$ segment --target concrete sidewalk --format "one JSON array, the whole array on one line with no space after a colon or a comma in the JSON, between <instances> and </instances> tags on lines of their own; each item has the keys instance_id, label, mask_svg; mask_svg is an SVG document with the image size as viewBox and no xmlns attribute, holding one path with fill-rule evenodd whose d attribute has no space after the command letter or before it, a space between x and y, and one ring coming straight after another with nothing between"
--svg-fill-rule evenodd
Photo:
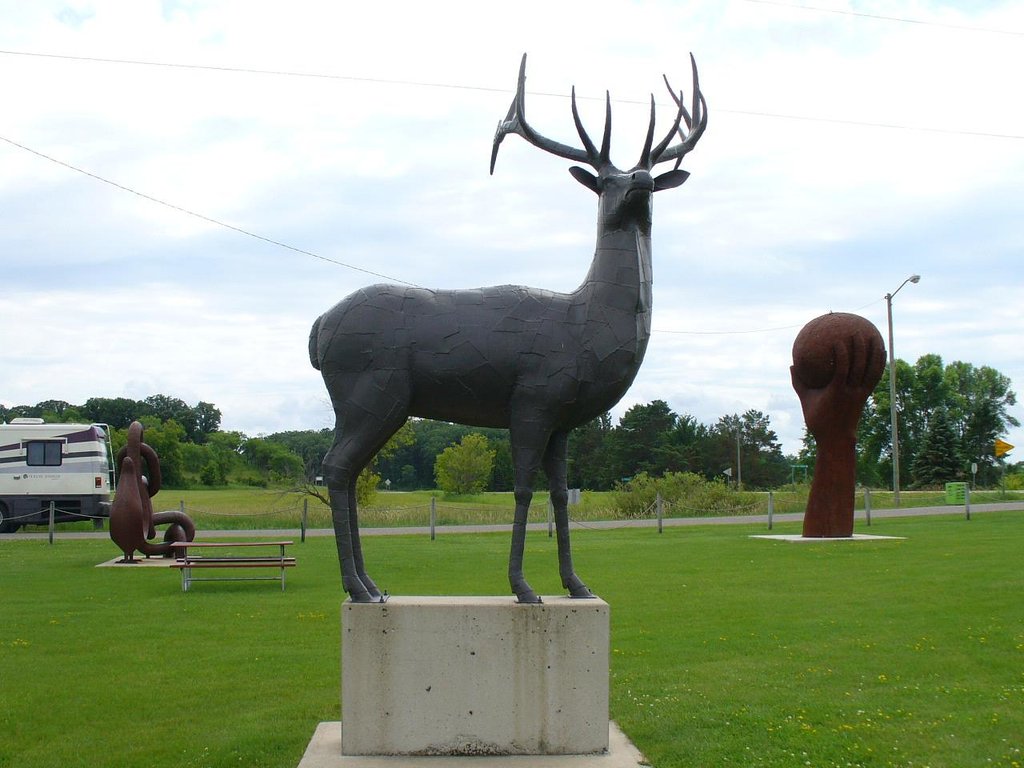
<instances>
[{"instance_id":1,"label":"concrete sidewalk","mask_svg":"<svg viewBox=\"0 0 1024 768\"><path fill-rule=\"evenodd\" d=\"M664 518L661 523L665 527L742 524L768 525L768 515L738 515L740 516ZM200 538L259 538L266 537L298 539L301 535L299 528L277 529L200 530L198 534ZM943 515L965 515L964 505L938 506L910 508L876 509L871 512L872 520L891 518ZM626 528L656 528L659 522L655 519L602 521L571 522L571 529L608 530ZM511 532L511 521L507 524L435 526L435 532L439 535L502 532ZM379 528L361 527L361 536L400 535L430 535L430 526L408 526ZM1004 511L1024 511L1024 500L970 505L971 514ZM63 540L76 539L109 539L109 532L105 531L57 531L55 537ZM48 539L48 532L27 531L23 529L15 534L0 534L0 541ZM804 513L787 513L772 515L773 524L802 521ZM306 529L306 537L334 536L334 529L327 528ZM547 529L548 523L530 523L527 530L542 531ZM862 522L867 518L862 509L855 512L855 519Z\"/></svg>"}]
</instances>

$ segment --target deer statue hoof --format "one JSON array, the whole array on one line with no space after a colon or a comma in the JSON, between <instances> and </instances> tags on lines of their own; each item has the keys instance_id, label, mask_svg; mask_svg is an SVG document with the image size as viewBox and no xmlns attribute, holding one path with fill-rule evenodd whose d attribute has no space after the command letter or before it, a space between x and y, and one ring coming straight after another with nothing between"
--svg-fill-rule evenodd
<instances>
[{"instance_id":1,"label":"deer statue hoof","mask_svg":"<svg viewBox=\"0 0 1024 768\"><path fill-rule=\"evenodd\" d=\"M577 577L573 576L572 578L565 581L562 585L569 590L569 598L578 599L596 599L596 597L590 589Z\"/></svg>"},{"instance_id":2,"label":"deer statue hoof","mask_svg":"<svg viewBox=\"0 0 1024 768\"><path fill-rule=\"evenodd\" d=\"M543 602L540 596L535 593L528 585L515 592L516 596L516 602L520 604L542 604Z\"/></svg>"},{"instance_id":3,"label":"deer statue hoof","mask_svg":"<svg viewBox=\"0 0 1024 768\"><path fill-rule=\"evenodd\" d=\"M375 595L369 590L365 586L359 579L343 582L343 588L348 594L352 603L372 603L381 602L381 595L379 591Z\"/></svg>"},{"instance_id":4,"label":"deer statue hoof","mask_svg":"<svg viewBox=\"0 0 1024 768\"><path fill-rule=\"evenodd\" d=\"M372 580L369 576L365 574L360 574L359 578L364 588L370 595L372 599L371 602L384 602L386 599L386 592L382 592Z\"/></svg>"}]
</instances>

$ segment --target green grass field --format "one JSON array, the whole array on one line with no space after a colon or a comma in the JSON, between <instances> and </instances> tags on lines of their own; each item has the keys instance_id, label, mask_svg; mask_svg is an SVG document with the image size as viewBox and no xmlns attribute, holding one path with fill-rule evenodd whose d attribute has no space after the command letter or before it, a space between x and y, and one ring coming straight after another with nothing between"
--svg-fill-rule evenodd
<instances>
[{"instance_id":1,"label":"green grass field","mask_svg":"<svg viewBox=\"0 0 1024 768\"><path fill-rule=\"evenodd\" d=\"M890 541L798 544L751 539L764 526L740 525L577 531L573 543L579 572L612 607L611 715L656 768L678 766L1020 767L1024 761L1024 512L875 520L870 533L906 537ZM295 766L319 721L339 719L339 617L342 594L332 538L313 538L292 547L300 565L290 571L285 593L273 583L198 584L186 595L170 569L93 567L119 554L107 540L0 541L0 572L4 578L0 613L0 767L69 766ZM397 594L506 594L507 535L375 536L363 544L377 583ZM558 593L554 543L543 532L527 540L527 573L538 592ZM774 532L798 532L798 524L785 524Z\"/></svg>"}]
</instances>

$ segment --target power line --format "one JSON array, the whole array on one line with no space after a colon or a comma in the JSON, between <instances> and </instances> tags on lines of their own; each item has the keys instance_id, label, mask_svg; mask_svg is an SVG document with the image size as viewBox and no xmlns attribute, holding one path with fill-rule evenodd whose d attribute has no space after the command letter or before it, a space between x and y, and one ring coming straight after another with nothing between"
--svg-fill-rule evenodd
<instances>
[{"instance_id":1,"label":"power line","mask_svg":"<svg viewBox=\"0 0 1024 768\"><path fill-rule=\"evenodd\" d=\"M84 56L13 50L0 50L0 54L6 55L111 64L231 73L265 75L283 77L335 80L376 84L395 85L502 93L510 89L425 81L381 78L288 70L282 70L199 64L168 62L149 60ZM561 96L564 94L537 94L540 95Z\"/></svg>"},{"instance_id":2,"label":"power line","mask_svg":"<svg viewBox=\"0 0 1024 768\"><path fill-rule=\"evenodd\" d=\"M713 335L740 335L772 332L785 330L789 330L802 327L802 325L789 325L784 326L765 328L741 330L719 331L697 331L681 330L651 329L655 332L682 335L708 336Z\"/></svg>"},{"instance_id":3,"label":"power line","mask_svg":"<svg viewBox=\"0 0 1024 768\"><path fill-rule=\"evenodd\" d=\"M654 332L681 335L707 336L718 335L742 335L760 333L765 333L803 328L803 324L793 325L752 329L734 330L699 331L681 330L653 329ZM860 306L852 311L859 312L868 307L885 300L883 299L877 299Z\"/></svg>"},{"instance_id":4,"label":"power line","mask_svg":"<svg viewBox=\"0 0 1024 768\"><path fill-rule=\"evenodd\" d=\"M509 93L509 89L439 82L378 78L321 73L152 61L146 60L93 57L0 49L0 55L21 56L97 63L231 73L322 79L376 84L473 91L492 93ZM716 113L798 121L909 131L917 131L941 134L1016 140L1024 140L1024 134L1017 134L889 123L737 109L716 108ZM568 99L568 94L548 92L530 92L533 96ZM646 106L650 103L642 100L624 99L612 99L613 103ZM604 100L604 97L579 95L580 100ZM769 2L769 0L748 0L748 2Z\"/></svg>"},{"instance_id":5,"label":"power line","mask_svg":"<svg viewBox=\"0 0 1024 768\"><path fill-rule=\"evenodd\" d=\"M415 287L422 287L417 284L381 273L317 254L253 232L165 201L106 178L63 161L3 136L0 136L1 141L43 159L154 203L264 242L329 263L395 282ZM681 335L739 335L789 330L801 327L799 324L778 327L725 331L696 331L653 329L657 333L663 333ZM876 302L870 302L857 310L861 309Z\"/></svg>"},{"instance_id":6,"label":"power line","mask_svg":"<svg viewBox=\"0 0 1024 768\"><path fill-rule=\"evenodd\" d=\"M915 126L903 124L821 117L745 110L717 109L717 112L768 118L853 126L894 130L927 132L940 134L1016 140L1024 140L1024 134L1016 134L925 126Z\"/></svg>"},{"instance_id":7,"label":"power line","mask_svg":"<svg viewBox=\"0 0 1024 768\"><path fill-rule=\"evenodd\" d=\"M744 0L750 3L790 8L810 11L901 23L936 27L981 33L1017 36L1024 36L1024 32L1017 31L940 22L903 17L813 6L779 0Z\"/></svg>"},{"instance_id":8,"label":"power line","mask_svg":"<svg viewBox=\"0 0 1024 768\"><path fill-rule=\"evenodd\" d=\"M391 281L415 287L421 287L414 283L308 251L205 215L155 197L78 167L31 148L6 137L0 136L1 141L48 161L149 201L204 221L279 247L329 263Z\"/></svg>"}]
</instances>

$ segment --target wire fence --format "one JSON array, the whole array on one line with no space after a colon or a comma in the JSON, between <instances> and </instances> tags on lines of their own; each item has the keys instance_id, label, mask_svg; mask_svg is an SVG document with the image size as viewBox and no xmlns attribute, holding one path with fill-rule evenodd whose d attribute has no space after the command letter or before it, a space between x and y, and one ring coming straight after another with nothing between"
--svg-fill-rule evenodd
<instances>
[{"instance_id":1,"label":"wire fence","mask_svg":"<svg viewBox=\"0 0 1024 768\"><path fill-rule=\"evenodd\" d=\"M699 505L688 499L664 499L659 495L651 502L632 507L628 515L608 506L573 504L568 507L568 521L574 528L612 530L641 525L656 525L660 532L666 520L726 518L751 518L766 523L770 531L778 515L802 514L806 506L807 492L787 492L745 493L736 498L740 503L729 505L719 498L710 504ZM317 495L292 491L268 495L263 509L229 510L180 501L177 510L190 516L199 530L234 530L258 533L262 530L297 530L304 542L308 530L334 527L329 506ZM512 527L514 515L514 506L446 503L432 496L430 502L405 505L376 505L360 509L360 522L363 528L428 529L433 540L439 529L451 527ZM951 513L962 512L969 521L973 505L1024 500L1020 495L997 490L973 491L964 486L962 498L951 499L948 492L906 494L908 512L918 506L946 506ZM46 509L16 515L4 514L0 522L18 525L47 525L51 544L59 526L74 529L74 524L59 523L60 518L91 522L99 529L110 514L90 514L51 502ZM549 535L553 535L555 521L551 502L544 496L528 508L527 524L547 526ZM856 504L870 526L872 511L891 501L891 493L858 489Z\"/></svg>"}]
</instances>

